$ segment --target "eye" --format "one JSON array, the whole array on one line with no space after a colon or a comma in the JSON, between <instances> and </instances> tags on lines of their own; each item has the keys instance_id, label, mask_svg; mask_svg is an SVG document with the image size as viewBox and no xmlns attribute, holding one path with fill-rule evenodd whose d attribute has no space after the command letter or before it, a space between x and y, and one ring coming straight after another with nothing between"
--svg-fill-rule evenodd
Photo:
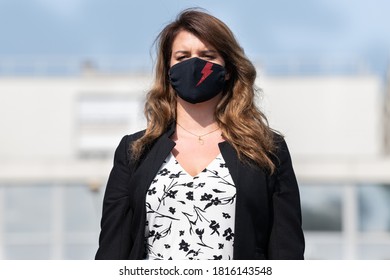
<instances>
[{"instance_id":1,"label":"eye","mask_svg":"<svg viewBox=\"0 0 390 280\"><path fill-rule=\"evenodd\" d=\"M177 61L181 61L185 59L187 57L185 56L180 56L176 58Z\"/></svg>"},{"instance_id":2,"label":"eye","mask_svg":"<svg viewBox=\"0 0 390 280\"><path fill-rule=\"evenodd\" d=\"M203 58L206 60L210 60L208 61L215 60L217 58L216 55L210 52L206 52L202 55L202 59Z\"/></svg>"}]
</instances>

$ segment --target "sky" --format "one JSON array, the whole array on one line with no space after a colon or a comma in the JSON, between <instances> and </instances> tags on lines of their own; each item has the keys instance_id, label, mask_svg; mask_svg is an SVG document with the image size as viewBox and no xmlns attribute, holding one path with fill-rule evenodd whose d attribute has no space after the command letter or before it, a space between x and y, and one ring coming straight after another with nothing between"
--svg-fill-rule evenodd
<instances>
[{"instance_id":1,"label":"sky","mask_svg":"<svg viewBox=\"0 0 390 280\"><path fill-rule=\"evenodd\" d=\"M336 63L361 62L374 71L384 71L387 67L390 54L390 1L386 0L275 0L271 1L257 0L217 0L207 1L165 0L161 1L143 0L139 1L127 0L0 0L0 62L5 59L21 59L29 57L41 58L52 57L90 59L96 61L107 59L116 60L125 56L132 68L148 68L152 63L153 43L155 38L164 26L175 18L182 9L190 7L202 7L226 23L232 30L247 54L254 61L272 65L285 64L294 60L313 60L325 63L332 61Z\"/></svg>"}]
</instances>

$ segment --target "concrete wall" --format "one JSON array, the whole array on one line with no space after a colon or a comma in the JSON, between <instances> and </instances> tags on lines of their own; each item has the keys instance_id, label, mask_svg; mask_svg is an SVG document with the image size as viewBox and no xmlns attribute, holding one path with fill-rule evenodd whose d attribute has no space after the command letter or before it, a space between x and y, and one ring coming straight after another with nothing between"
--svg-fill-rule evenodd
<instances>
[{"instance_id":1,"label":"concrete wall","mask_svg":"<svg viewBox=\"0 0 390 280\"><path fill-rule=\"evenodd\" d=\"M381 85L381 80L377 77L372 76L326 77L293 77L279 78L265 77L257 82L263 90L263 108L269 118L271 126L280 131L285 135L292 153L298 158L359 158L376 157L381 154L383 141L383 128L382 124L383 108L383 97Z\"/></svg>"},{"instance_id":2,"label":"concrete wall","mask_svg":"<svg viewBox=\"0 0 390 280\"><path fill-rule=\"evenodd\" d=\"M146 90L149 86L149 79L145 77L104 77L95 76L91 77L67 78L0 78L0 126L1 130L0 161L13 160L65 159L74 158L77 145L77 134L78 98L90 95L97 96L101 95L110 96L123 96L134 98L138 101L142 100ZM130 118L132 112L128 112Z\"/></svg>"}]
</instances>

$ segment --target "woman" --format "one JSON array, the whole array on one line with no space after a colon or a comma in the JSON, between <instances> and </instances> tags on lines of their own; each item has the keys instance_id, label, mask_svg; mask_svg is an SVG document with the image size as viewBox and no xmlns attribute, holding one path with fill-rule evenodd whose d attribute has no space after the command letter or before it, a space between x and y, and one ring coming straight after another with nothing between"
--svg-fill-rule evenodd
<instances>
[{"instance_id":1,"label":"woman","mask_svg":"<svg viewBox=\"0 0 390 280\"><path fill-rule=\"evenodd\" d=\"M301 215L299 193L288 150L284 139L270 129L264 115L255 107L254 100L256 71L226 25L214 17L204 12L191 9L181 13L175 21L165 27L158 37L158 53L154 85L148 94L145 109L147 120L147 130L123 137L115 153L114 165L109 178L104 199L99 246L95 259L303 259L304 239L301 227Z\"/></svg>"}]
</instances>

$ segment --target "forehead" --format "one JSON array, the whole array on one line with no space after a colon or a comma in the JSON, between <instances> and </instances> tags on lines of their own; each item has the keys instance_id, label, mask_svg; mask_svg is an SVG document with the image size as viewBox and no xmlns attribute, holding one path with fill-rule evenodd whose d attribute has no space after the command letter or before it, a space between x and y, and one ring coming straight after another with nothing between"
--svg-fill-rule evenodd
<instances>
[{"instance_id":1,"label":"forehead","mask_svg":"<svg viewBox=\"0 0 390 280\"><path fill-rule=\"evenodd\" d=\"M201 40L193 34L187 31L183 30L181 30L176 36L174 40L173 41L172 48L172 52L181 51L202 50L216 50L209 44Z\"/></svg>"}]
</instances>

